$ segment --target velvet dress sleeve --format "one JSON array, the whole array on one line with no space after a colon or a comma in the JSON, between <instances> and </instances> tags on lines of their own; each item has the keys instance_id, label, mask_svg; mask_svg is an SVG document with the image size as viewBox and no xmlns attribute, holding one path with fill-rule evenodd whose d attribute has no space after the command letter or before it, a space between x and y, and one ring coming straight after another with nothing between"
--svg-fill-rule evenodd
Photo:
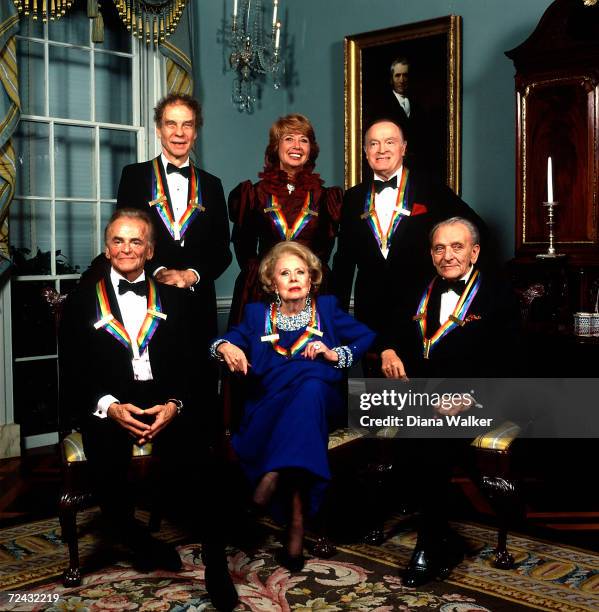
<instances>
[{"instance_id":1,"label":"velvet dress sleeve","mask_svg":"<svg viewBox=\"0 0 599 612\"><path fill-rule=\"evenodd\" d=\"M239 267L243 269L251 259L257 259L258 237L258 231L253 213L256 206L256 197L254 187L250 180L240 183L230 194L228 200L229 217L233 225L232 235L231 239Z\"/></svg>"}]
</instances>

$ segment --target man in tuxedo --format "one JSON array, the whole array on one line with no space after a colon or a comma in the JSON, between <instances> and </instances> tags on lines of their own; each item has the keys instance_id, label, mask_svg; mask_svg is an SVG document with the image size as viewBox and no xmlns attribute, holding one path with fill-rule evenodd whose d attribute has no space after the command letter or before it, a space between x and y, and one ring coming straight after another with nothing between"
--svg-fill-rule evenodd
<instances>
[{"instance_id":1,"label":"man in tuxedo","mask_svg":"<svg viewBox=\"0 0 599 612\"><path fill-rule=\"evenodd\" d=\"M133 517L134 504L127 476L133 444L144 445L152 442L152 453L160 457L156 486L170 485L174 500L180 498L181 490L195 491L214 471L206 464L208 460L207 444L202 440L203 432L194 428L191 413L199 409L197 394L190 382L194 374L193 348L188 331L189 297L174 287L159 283L145 273L144 266L154 253L153 225L147 212L125 207L114 212L105 230L105 256L111 266L95 285L84 285L68 297L62 319L60 333L61 403L77 417L81 427L84 448L109 537L128 546L133 552L135 565L144 572L160 568L177 572L182 566L176 548L153 538ZM229 575L221 532L217 529L211 512L204 516L202 553L206 568L206 588L218 609L233 609L238 599ZM203 468L201 475L198 455L202 455Z\"/></svg>"},{"instance_id":2,"label":"man in tuxedo","mask_svg":"<svg viewBox=\"0 0 599 612\"><path fill-rule=\"evenodd\" d=\"M480 252L480 241L477 227L465 218L456 217L437 223L431 232L430 253L437 275L411 298L411 316L392 316L387 319L388 327L382 338L382 373L388 378L470 378L499 377L515 373L517 312L515 301L507 286L476 266ZM451 471L465 449L462 440L438 438L434 440L402 440L397 453L408 451L411 470L402 470L402 478L413 478L420 512L416 547L403 577L405 586L417 587L437 577L445 578L463 557L463 544L449 528L446 515ZM439 407L438 414L458 414L471 406L467 401L448 407ZM406 465L399 458L397 465Z\"/></svg>"},{"instance_id":3,"label":"man in tuxedo","mask_svg":"<svg viewBox=\"0 0 599 612\"><path fill-rule=\"evenodd\" d=\"M374 180L365 181L348 190L344 197L337 250L333 262L333 289L343 307L348 309L356 267L357 273L354 293L356 318L380 333L390 304L407 307L405 297L431 275L433 270L428 252L428 234L433 225L441 220L458 215L471 219L478 227L482 226L482 221L466 204L444 185L432 181L405 166L404 157L408 145L400 125L392 119L374 120L366 129L364 149L368 163L374 174Z\"/></svg>"},{"instance_id":4,"label":"man in tuxedo","mask_svg":"<svg viewBox=\"0 0 599 612\"><path fill-rule=\"evenodd\" d=\"M190 163L190 153L202 123L201 107L198 101L188 95L170 94L159 101L154 110L156 133L161 143L162 153L151 161L129 165L123 169L117 196L117 208L132 207L148 211L153 222L156 241L154 257L146 269L160 283L175 286L192 294L194 306L188 323L190 332L196 336L199 348L196 359L198 371L202 371L204 390L211 398L208 411L212 412L216 397L217 368L208 356L208 344L217 334L217 318L215 281L231 263L229 224L223 189L220 179Z\"/></svg>"}]
</instances>

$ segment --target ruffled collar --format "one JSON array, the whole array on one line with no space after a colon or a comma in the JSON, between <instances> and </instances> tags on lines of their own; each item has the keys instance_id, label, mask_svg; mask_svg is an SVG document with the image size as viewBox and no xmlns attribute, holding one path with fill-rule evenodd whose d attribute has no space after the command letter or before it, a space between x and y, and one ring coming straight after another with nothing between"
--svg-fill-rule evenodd
<instances>
[{"instance_id":1,"label":"ruffled collar","mask_svg":"<svg viewBox=\"0 0 599 612\"><path fill-rule=\"evenodd\" d=\"M278 168L271 168L259 173L259 177L266 192L280 197L290 195L287 186L290 181L286 172ZM324 182L317 173L313 173L310 169L303 169L295 175L293 183L295 187L295 191L303 193L318 189L322 186Z\"/></svg>"}]
</instances>

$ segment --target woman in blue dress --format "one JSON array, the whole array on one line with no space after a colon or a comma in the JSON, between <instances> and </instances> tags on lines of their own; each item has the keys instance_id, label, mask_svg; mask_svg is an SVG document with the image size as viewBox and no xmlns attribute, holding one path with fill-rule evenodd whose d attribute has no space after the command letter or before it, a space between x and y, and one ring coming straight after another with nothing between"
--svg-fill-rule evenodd
<instances>
[{"instance_id":1,"label":"woman in blue dress","mask_svg":"<svg viewBox=\"0 0 599 612\"><path fill-rule=\"evenodd\" d=\"M248 387L242 423L232 442L245 473L255 487L253 501L265 507L276 490L284 498L288 511L287 545L279 560L288 570L297 571L303 567L304 514L316 511L330 477L327 453L329 431L345 421L346 412L342 392L343 371L364 354L374 340L374 332L340 309L332 296L315 297L322 277L320 260L305 246L289 240L274 246L260 263L259 277L264 290L275 298L270 304L254 303L246 305L242 322L212 344L213 355L224 361L230 371L248 375Z\"/></svg>"}]
</instances>

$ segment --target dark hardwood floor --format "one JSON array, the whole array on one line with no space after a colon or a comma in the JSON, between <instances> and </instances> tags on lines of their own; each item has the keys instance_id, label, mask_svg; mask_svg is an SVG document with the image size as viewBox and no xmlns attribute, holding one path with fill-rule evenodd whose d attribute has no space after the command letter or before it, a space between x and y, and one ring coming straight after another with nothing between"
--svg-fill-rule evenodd
<instances>
[{"instance_id":1,"label":"dark hardwood floor","mask_svg":"<svg viewBox=\"0 0 599 612\"><path fill-rule=\"evenodd\" d=\"M57 515L61 476L59 455L57 449L53 446L26 451L22 457L4 459L0 459L0 528L28 521L46 518Z\"/></svg>"}]
</instances>

